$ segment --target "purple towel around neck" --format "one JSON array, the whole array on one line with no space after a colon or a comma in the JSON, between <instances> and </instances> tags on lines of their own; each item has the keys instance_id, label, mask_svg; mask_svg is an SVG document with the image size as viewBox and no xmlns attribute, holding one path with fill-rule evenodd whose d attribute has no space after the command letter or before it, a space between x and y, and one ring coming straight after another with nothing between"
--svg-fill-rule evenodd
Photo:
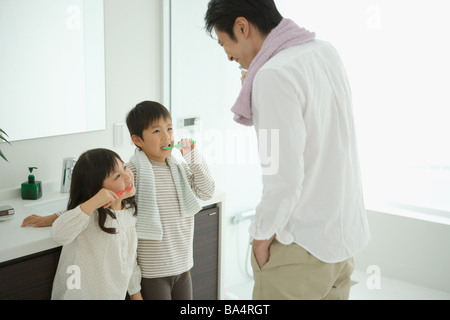
<instances>
[{"instance_id":1,"label":"purple towel around neck","mask_svg":"<svg viewBox=\"0 0 450 320\"><path fill-rule=\"evenodd\" d=\"M239 96L232 110L235 115L234 120L239 123L246 126L253 126L252 102L251 104L253 81L255 76L262 66L279 52L290 47L302 44L315 39L315 34L303 28L299 27L296 23L289 19L283 19L277 27L273 29L265 41L260 51L254 59L250 66Z\"/></svg>"}]
</instances>

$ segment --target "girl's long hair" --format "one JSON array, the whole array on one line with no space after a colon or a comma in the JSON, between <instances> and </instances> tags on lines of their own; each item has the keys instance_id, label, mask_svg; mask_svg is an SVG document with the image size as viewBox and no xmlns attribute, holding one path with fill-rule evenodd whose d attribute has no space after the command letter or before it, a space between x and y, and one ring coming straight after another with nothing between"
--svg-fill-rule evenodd
<instances>
[{"instance_id":1,"label":"girl's long hair","mask_svg":"<svg viewBox=\"0 0 450 320\"><path fill-rule=\"evenodd\" d=\"M117 160L122 161L119 155L110 150L104 149L95 149L86 152L81 155L77 161L72 173L70 195L67 210L73 210L97 194L103 187L103 182L114 170L117 164ZM101 230L109 234L116 234L116 228L105 228L105 222L108 216L116 220L115 214L110 210L102 207L98 209L98 222ZM134 208L135 215L137 215L137 207L135 197L131 197L123 200L122 202L126 209Z\"/></svg>"}]
</instances>

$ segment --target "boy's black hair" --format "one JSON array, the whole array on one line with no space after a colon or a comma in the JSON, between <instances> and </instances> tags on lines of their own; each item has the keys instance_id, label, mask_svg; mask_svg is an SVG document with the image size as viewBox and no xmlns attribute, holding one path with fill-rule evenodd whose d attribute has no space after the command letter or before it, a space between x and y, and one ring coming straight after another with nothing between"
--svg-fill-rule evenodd
<instances>
[{"instance_id":1,"label":"boy's black hair","mask_svg":"<svg viewBox=\"0 0 450 320\"><path fill-rule=\"evenodd\" d=\"M143 131L145 130L155 122L162 118L166 119L172 119L169 111L164 106L157 102L151 101L145 101L139 104L128 113L126 121L130 135L131 136L135 135L143 139Z\"/></svg>"},{"instance_id":2,"label":"boy's black hair","mask_svg":"<svg viewBox=\"0 0 450 320\"><path fill-rule=\"evenodd\" d=\"M267 35L282 21L283 17L279 12L273 0L211 0L208 5L208 9L205 18L205 28L211 35L215 26L220 32L226 32L232 40L236 40L233 28L238 17L243 17L256 26L262 35Z\"/></svg>"}]
</instances>

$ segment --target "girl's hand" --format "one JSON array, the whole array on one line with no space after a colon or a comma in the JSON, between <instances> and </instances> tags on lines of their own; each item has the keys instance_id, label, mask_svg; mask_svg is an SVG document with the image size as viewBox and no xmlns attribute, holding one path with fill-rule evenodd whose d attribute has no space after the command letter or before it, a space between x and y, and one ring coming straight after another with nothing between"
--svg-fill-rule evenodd
<instances>
[{"instance_id":1,"label":"girl's hand","mask_svg":"<svg viewBox=\"0 0 450 320\"><path fill-rule=\"evenodd\" d=\"M59 217L55 214L47 216L41 217L43 216L33 215L29 216L24 219L22 224L21 227L26 227L28 226L36 228L52 226L53 222Z\"/></svg>"},{"instance_id":2,"label":"girl's hand","mask_svg":"<svg viewBox=\"0 0 450 320\"><path fill-rule=\"evenodd\" d=\"M114 202L119 198L113 191L106 189L103 188L93 197L81 205L81 210L85 213L90 216L95 210L101 207L106 208L110 207L113 203Z\"/></svg>"},{"instance_id":3,"label":"girl's hand","mask_svg":"<svg viewBox=\"0 0 450 320\"><path fill-rule=\"evenodd\" d=\"M139 290L139 292L131 296L130 295L130 300L143 300L143 298L141 293Z\"/></svg>"},{"instance_id":4,"label":"girl's hand","mask_svg":"<svg viewBox=\"0 0 450 320\"><path fill-rule=\"evenodd\" d=\"M183 146L180 150L183 156L184 156L190 152L195 148L195 144L193 144L193 139L183 139L176 144L183 144Z\"/></svg>"}]
</instances>

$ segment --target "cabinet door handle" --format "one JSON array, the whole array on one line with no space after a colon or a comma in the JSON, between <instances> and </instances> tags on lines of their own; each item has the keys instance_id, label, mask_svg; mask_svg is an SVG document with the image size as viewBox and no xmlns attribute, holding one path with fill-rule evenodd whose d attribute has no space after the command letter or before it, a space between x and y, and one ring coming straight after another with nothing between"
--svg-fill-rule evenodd
<instances>
[{"instance_id":1,"label":"cabinet door handle","mask_svg":"<svg viewBox=\"0 0 450 320\"><path fill-rule=\"evenodd\" d=\"M209 216L214 216L218 213L216 212L212 212L214 213L210 213Z\"/></svg>"}]
</instances>

